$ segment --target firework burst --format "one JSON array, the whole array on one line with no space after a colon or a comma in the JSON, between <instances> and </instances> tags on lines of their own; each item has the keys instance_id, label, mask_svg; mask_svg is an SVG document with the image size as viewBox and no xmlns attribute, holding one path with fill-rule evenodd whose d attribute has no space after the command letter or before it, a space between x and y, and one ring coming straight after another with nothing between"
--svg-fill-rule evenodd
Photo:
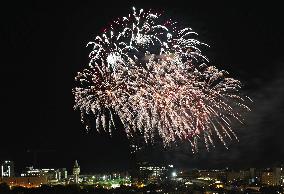
<instances>
[{"instance_id":1,"label":"firework burst","mask_svg":"<svg viewBox=\"0 0 284 194\"><path fill-rule=\"evenodd\" d=\"M146 12L133 8L133 13L115 21L101 36L97 36L94 41L88 43L93 48L89 56L90 58L89 66L76 76L79 86L73 89L75 100L74 108L80 110L82 122L86 123L86 128L90 129L85 115L93 115L96 121L95 128L99 130L111 131L115 126L114 116L119 117L129 138L142 133L146 142L153 142L158 134L165 146L180 140L186 140L191 143L193 152L198 150L198 139L204 140L207 149L214 145L213 136L216 135L226 147L226 139L238 138L231 128L233 119L242 123L241 111L250 111L245 104L248 98L242 96L239 92L241 85L240 81L228 77L228 72L219 70L215 67L207 65L209 60L201 53L200 46L207 45L193 38L197 34L189 28L179 28L176 22L169 20L162 22L159 14L150 11Z\"/></svg>"}]
</instances>

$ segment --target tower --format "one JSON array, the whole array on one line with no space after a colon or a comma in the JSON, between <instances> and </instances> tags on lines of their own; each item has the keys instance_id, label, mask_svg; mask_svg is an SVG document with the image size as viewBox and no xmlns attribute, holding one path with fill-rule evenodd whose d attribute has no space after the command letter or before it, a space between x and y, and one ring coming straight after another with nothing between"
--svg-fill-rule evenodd
<instances>
[{"instance_id":1,"label":"tower","mask_svg":"<svg viewBox=\"0 0 284 194\"><path fill-rule=\"evenodd\" d=\"M78 177L80 173L80 165L79 167L78 163L76 159L75 162L73 169L73 174L75 179L75 183L78 183Z\"/></svg>"}]
</instances>

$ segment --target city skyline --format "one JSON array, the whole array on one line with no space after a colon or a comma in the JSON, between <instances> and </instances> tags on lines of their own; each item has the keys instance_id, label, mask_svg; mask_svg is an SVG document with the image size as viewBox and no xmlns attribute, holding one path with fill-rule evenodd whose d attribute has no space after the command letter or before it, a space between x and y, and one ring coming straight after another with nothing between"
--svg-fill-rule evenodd
<instances>
[{"instance_id":1,"label":"city skyline","mask_svg":"<svg viewBox=\"0 0 284 194\"><path fill-rule=\"evenodd\" d=\"M130 171L97 173L81 173L80 164L75 160L72 170L68 172L66 168L55 169L53 168L41 168L37 169L32 167L28 167L19 174L14 174L14 166L13 161L4 161L0 163L1 170L0 179L0 191L5 191L5 188L13 192L20 189L24 191L34 190L43 190L47 192L52 190L57 191L58 189L68 191L71 189L81 188L76 191L88 190L92 192L119 192L119 190L126 192L130 190L133 192L145 191L143 192L163 192L176 190L185 192L202 191L206 193L210 192L217 193L222 192L255 193L280 193L283 191L284 179L284 170L283 165L277 167L261 169L257 168L241 169L237 170L228 168L222 169L177 169L173 164L155 164L148 162L137 163Z\"/></svg>"},{"instance_id":2,"label":"city skyline","mask_svg":"<svg viewBox=\"0 0 284 194\"><path fill-rule=\"evenodd\" d=\"M32 2L19 3L15 5L7 3L7 9L2 12L4 19L4 30L1 34L1 45L3 73L3 91L1 97L3 104L2 110L4 114L1 133L0 160L14 160L17 171L33 164L35 168L48 167L58 168L63 167L72 168L73 162L67 162L78 160L83 171L99 172L110 169L117 170L126 170L130 168L133 158L144 161L150 160L160 163L172 163L183 168L216 168L233 167L240 168L277 166L284 162L283 122L284 108L283 104L284 64L282 41L283 28L281 24L281 13L280 6L261 3L237 3L233 5L226 3L204 3L192 2L191 6L184 6L182 1L174 3L170 2L138 2L134 5L138 8L152 8L163 12L165 16L177 18L198 33L201 41L208 43L211 47L206 49L205 53L210 59L211 64L226 70L244 83L244 93L251 97L254 102L251 112L246 115L245 124L236 126L239 142L232 140L228 150L217 142L216 148L208 152L204 149L195 154L191 153L190 146L186 143L165 149L160 145L144 147L137 153L131 154L131 142L127 138L120 125L112 137L103 133L98 133L94 130L87 134L79 118L79 112L73 110L73 98L71 90L74 86L74 77L77 71L88 63L88 54L90 50L84 46L96 35L100 33L108 22L127 13L135 3L127 0L120 3L112 2L113 7L107 6L109 2L104 2L100 5L92 1L81 3L54 3Z\"/></svg>"}]
</instances>

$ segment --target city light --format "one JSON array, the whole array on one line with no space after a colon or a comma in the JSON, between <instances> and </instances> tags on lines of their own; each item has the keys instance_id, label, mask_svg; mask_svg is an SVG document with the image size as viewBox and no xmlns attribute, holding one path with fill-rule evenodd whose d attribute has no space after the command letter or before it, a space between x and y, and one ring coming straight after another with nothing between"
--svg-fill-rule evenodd
<instances>
[{"instance_id":1,"label":"city light","mask_svg":"<svg viewBox=\"0 0 284 194\"><path fill-rule=\"evenodd\" d=\"M81 174L81 168L76 160L71 173L68 176L66 168L59 169L51 168L36 169L31 166L22 171L20 177L2 177L1 180L6 182L11 190L15 187L18 186L26 188L38 188L44 185L48 185L48 186L76 184L83 188L89 186L94 189L103 189L111 191L121 188L126 190L131 189L135 191L138 191L150 185L159 185L165 183L172 185L172 190L177 191L185 189L191 189L197 187L203 187L201 188L207 191L204 193L219 193L218 190L225 190L229 191L233 188L241 192L245 191L247 189L251 189L255 191L260 191L260 189L268 186L277 188L283 184L284 176L283 168L278 167L262 169L250 168L236 171L228 169L216 169L200 170L196 169L190 170L183 169L173 170L174 166L172 165L159 165L148 162L138 163L138 166L131 170L135 173L130 174L128 172L122 173L117 172L100 174ZM158 188L154 191L158 193L167 192L165 188ZM3 162L4 165L13 164L12 160L11 162ZM8 169L12 170L12 166L9 168L3 167L4 171ZM279 194L284 192L282 190L278 190ZM147 189L147 191L152 192L151 190ZM240 185L239 181L243 181Z\"/></svg>"}]
</instances>

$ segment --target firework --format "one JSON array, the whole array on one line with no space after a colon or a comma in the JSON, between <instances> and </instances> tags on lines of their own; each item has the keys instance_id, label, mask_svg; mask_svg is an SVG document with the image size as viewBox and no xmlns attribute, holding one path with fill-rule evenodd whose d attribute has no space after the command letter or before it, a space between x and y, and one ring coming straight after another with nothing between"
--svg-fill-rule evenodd
<instances>
[{"instance_id":1,"label":"firework","mask_svg":"<svg viewBox=\"0 0 284 194\"><path fill-rule=\"evenodd\" d=\"M178 24L170 20L163 22L159 14L149 11L137 10L133 8L132 14L117 20L100 36L95 37L94 41L88 43L92 48L88 67L76 76L79 86L73 89L75 100L74 108L80 110L82 122L90 129L86 116L91 114L95 119L95 129L104 130L110 133L115 126L115 119L117 115L123 124L126 133L129 138L142 133L146 142L153 142L157 136L161 138L165 147L178 140L186 140L191 143L193 152L198 150L197 144L199 139L204 141L207 149L214 145L213 136L216 135L226 147L226 139L238 138L231 128L233 120L242 122L241 112L250 110L245 104L248 98L240 94L241 85L240 81L230 78L227 72L208 65L208 59L201 52L200 47L207 45L193 38L198 34L188 28L179 28Z\"/></svg>"}]
</instances>

